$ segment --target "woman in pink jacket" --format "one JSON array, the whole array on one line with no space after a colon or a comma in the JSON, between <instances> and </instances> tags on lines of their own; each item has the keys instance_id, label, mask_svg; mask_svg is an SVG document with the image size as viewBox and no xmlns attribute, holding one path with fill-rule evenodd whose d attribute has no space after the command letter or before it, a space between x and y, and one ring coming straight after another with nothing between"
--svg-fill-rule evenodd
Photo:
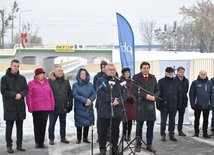
<instances>
[{"instance_id":1,"label":"woman in pink jacket","mask_svg":"<svg viewBox=\"0 0 214 155\"><path fill-rule=\"evenodd\" d=\"M33 119L34 128L35 146L37 148L43 148L44 146L44 139L45 135L46 127L48 116L50 111L53 111L55 107L55 103L53 93L48 81L45 77L45 73L43 69L41 68L37 68L35 71L35 75L33 80L28 83L29 90L28 94L26 98L27 105L28 107L28 111L32 113Z\"/></svg>"}]
</instances>

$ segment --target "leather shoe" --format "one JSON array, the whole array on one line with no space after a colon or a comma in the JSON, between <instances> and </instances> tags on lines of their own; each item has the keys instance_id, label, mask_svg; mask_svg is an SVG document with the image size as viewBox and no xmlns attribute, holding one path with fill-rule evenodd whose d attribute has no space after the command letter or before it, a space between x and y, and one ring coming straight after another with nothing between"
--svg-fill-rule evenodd
<instances>
[{"instance_id":1,"label":"leather shoe","mask_svg":"<svg viewBox=\"0 0 214 155\"><path fill-rule=\"evenodd\" d=\"M79 139L77 139L76 144L80 144L81 142L81 140Z\"/></svg>"},{"instance_id":2,"label":"leather shoe","mask_svg":"<svg viewBox=\"0 0 214 155\"><path fill-rule=\"evenodd\" d=\"M27 151L25 149L21 147L17 147L16 149L20 151Z\"/></svg>"},{"instance_id":3,"label":"leather shoe","mask_svg":"<svg viewBox=\"0 0 214 155\"><path fill-rule=\"evenodd\" d=\"M165 135L164 134L161 138L162 141L166 141Z\"/></svg>"},{"instance_id":4,"label":"leather shoe","mask_svg":"<svg viewBox=\"0 0 214 155\"><path fill-rule=\"evenodd\" d=\"M178 141L177 140L173 135L172 137L171 135L170 140L174 141Z\"/></svg>"},{"instance_id":5,"label":"leather shoe","mask_svg":"<svg viewBox=\"0 0 214 155\"><path fill-rule=\"evenodd\" d=\"M186 134L181 131L178 133L178 136L186 136Z\"/></svg>"},{"instance_id":6,"label":"leather shoe","mask_svg":"<svg viewBox=\"0 0 214 155\"><path fill-rule=\"evenodd\" d=\"M196 133L192 136L195 137L199 137L199 135L200 134Z\"/></svg>"},{"instance_id":7,"label":"leather shoe","mask_svg":"<svg viewBox=\"0 0 214 155\"><path fill-rule=\"evenodd\" d=\"M206 138L211 138L211 136L207 134L204 134L203 137Z\"/></svg>"},{"instance_id":8,"label":"leather shoe","mask_svg":"<svg viewBox=\"0 0 214 155\"><path fill-rule=\"evenodd\" d=\"M12 147L7 147L7 152L10 153L14 153L14 149L13 151Z\"/></svg>"},{"instance_id":9,"label":"leather shoe","mask_svg":"<svg viewBox=\"0 0 214 155\"><path fill-rule=\"evenodd\" d=\"M68 144L69 142L66 138L65 139L61 139L61 142L64 143Z\"/></svg>"},{"instance_id":10,"label":"leather shoe","mask_svg":"<svg viewBox=\"0 0 214 155\"><path fill-rule=\"evenodd\" d=\"M54 140L50 140L49 143L50 145L54 145Z\"/></svg>"},{"instance_id":11,"label":"leather shoe","mask_svg":"<svg viewBox=\"0 0 214 155\"><path fill-rule=\"evenodd\" d=\"M87 139L83 139L83 142L88 143L92 143Z\"/></svg>"},{"instance_id":12,"label":"leather shoe","mask_svg":"<svg viewBox=\"0 0 214 155\"><path fill-rule=\"evenodd\" d=\"M156 151L152 145L148 145L146 148L146 150L150 151L151 152L156 152Z\"/></svg>"},{"instance_id":13,"label":"leather shoe","mask_svg":"<svg viewBox=\"0 0 214 155\"><path fill-rule=\"evenodd\" d=\"M136 152L141 152L141 147L139 146L138 145L135 149Z\"/></svg>"}]
</instances>

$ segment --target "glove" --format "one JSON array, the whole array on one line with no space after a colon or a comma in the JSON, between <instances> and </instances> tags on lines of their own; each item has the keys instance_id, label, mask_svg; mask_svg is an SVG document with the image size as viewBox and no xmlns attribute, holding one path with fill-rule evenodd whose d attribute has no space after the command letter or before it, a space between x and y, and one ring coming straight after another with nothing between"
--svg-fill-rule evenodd
<instances>
[{"instance_id":1,"label":"glove","mask_svg":"<svg viewBox=\"0 0 214 155\"><path fill-rule=\"evenodd\" d=\"M133 104L134 102L134 98L132 97L128 97L127 100L130 104Z\"/></svg>"}]
</instances>

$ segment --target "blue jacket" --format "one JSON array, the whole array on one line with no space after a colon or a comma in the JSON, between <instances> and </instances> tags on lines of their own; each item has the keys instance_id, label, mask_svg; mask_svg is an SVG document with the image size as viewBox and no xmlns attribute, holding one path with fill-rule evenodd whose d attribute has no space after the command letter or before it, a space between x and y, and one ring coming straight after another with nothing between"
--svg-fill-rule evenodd
<instances>
[{"instance_id":1,"label":"blue jacket","mask_svg":"<svg viewBox=\"0 0 214 155\"><path fill-rule=\"evenodd\" d=\"M202 80L199 76L197 79L198 80L194 80L191 85L189 94L191 106L192 109L206 109L213 108L214 106L214 90L212 86L212 83L207 79L209 78L203 79Z\"/></svg>"},{"instance_id":2,"label":"blue jacket","mask_svg":"<svg viewBox=\"0 0 214 155\"><path fill-rule=\"evenodd\" d=\"M90 76L87 70L80 68L76 76L76 78L77 82L73 84L73 88L74 106L74 112L75 126L78 127L82 127L91 126L93 123L94 125L94 118L93 105L89 106L85 106L87 99L91 99L89 100L94 101L96 94L92 84L90 81ZM80 73L82 70L86 71L86 79L84 82L80 77Z\"/></svg>"}]
</instances>

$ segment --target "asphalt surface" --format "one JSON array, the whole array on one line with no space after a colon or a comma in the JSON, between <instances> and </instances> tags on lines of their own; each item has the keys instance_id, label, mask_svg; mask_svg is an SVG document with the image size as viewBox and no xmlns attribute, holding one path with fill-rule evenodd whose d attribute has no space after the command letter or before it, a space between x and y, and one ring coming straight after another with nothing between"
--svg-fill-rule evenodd
<instances>
[{"instance_id":1,"label":"asphalt surface","mask_svg":"<svg viewBox=\"0 0 214 155\"><path fill-rule=\"evenodd\" d=\"M27 118L24 122L24 128L23 147L28 151L22 152L16 150L16 131L14 125L13 136L13 147L15 155L92 155L92 145L82 142L80 144L76 144L76 129L74 125L73 116L73 111L67 115L67 138L70 142L69 144L65 144L60 142L59 129L59 124L57 121L55 134L56 138L55 141L55 145L49 145L48 142L49 142L48 137L48 133L46 130L45 148L41 149L36 149L35 147L33 129L32 117L30 113L27 114ZM214 137L207 139L203 138L201 133L198 138L192 137L194 132L192 124L188 125L184 125L184 132L188 135L185 137L181 137L177 135L177 129L175 135L178 140L177 142L171 141L167 136L166 142L162 142L159 132L160 130L160 124L156 123L154 131L154 138L153 145L156 150L156 154L161 155L214 155ZM1 120L0 135L0 155L9 154L6 152L5 131L5 126L4 121ZM89 139L91 140L92 130L93 132L93 155L99 155L99 146L96 141L97 137L96 130L96 124L94 127L90 127L89 134ZM132 148L128 148L123 151L123 155L134 154L135 141L129 145ZM139 153L135 154L140 154L149 155L154 154L144 149ZM134 122L132 132L132 141L135 137L135 124ZM145 136L146 130L146 126L144 126L143 131L143 140L146 141ZM127 146L127 142L125 140L123 149ZM122 145L120 145L121 151L122 149ZM146 147L144 144L142 147Z\"/></svg>"}]
</instances>

